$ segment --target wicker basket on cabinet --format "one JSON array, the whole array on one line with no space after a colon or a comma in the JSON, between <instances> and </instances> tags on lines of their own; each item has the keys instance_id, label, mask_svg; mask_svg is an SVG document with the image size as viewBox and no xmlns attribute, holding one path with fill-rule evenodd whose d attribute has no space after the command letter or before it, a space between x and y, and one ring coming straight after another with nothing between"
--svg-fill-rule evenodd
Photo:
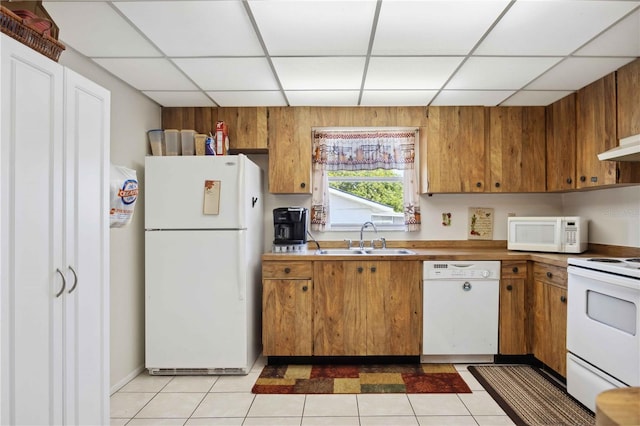
<instances>
[{"instance_id":1,"label":"wicker basket on cabinet","mask_svg":"<svg viewBox=\"0 0 640 426\"><path fill-rule=\"evenodd\" d=\"M7 8L0 6L0 28L1 32L6 34L40 53L57 62L62 52L65 48L65 45L51 37L46 31L40 32L30 25L23 19Z\"/></svg>"}]
</instances>

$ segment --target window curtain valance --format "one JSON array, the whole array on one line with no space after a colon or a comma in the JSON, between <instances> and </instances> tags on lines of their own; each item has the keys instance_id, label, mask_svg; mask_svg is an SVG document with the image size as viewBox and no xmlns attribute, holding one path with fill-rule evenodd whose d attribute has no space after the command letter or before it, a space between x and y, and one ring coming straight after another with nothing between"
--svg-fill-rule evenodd
<instances>
[{"instance_id":1,"label":"window curtain valance","mask_svg":"<svg viewBox=\"0 0 640 426\"><path fill-rule=\"evenodd\" d=\"M415 131L400 130L398 131L313 131L313 163L321 165L326 170L331 171L342 170L413 169L415 154Z\"/></svg>"},{"instance_id":2,"label":"window curtain valance","mask_svg":"<svg viewBox=\"0 0 640 426\"><path fill-rule=\"evenodd\" d=\"M327 171L352 170L397 169L404 170L404 207L405 229L409 231L419 231L421 223L418 190L418 182L414 165L417 135L417 130L347 130L341 131L313 130L313 184L311 222L312 230L325 231L330 213L328 189L329 188Z\"/></svg>"}]
</instances>

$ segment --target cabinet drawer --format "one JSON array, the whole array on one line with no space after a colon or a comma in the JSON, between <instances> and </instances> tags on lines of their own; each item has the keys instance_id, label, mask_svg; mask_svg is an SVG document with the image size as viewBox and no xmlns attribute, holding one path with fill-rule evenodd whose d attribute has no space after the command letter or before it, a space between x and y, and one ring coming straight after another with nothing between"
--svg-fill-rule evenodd
<instances>
[{"instance_id":1,"label":"cabinet drawer","mask_svg":"<svg viewBox=\"0 0 640 426\"><path fill-rule=\"evenodd\" d=\"M263 279L271 278L288 279L312 278L312 263L305 261L271 261L269 262L263 262L262 269L262 273Z\"/></svg>"},{"instance_id":2,"label":"cabinet drawer","mask_svg":"<svg viewBox=\"0 0 640 426\"><path fill-rule=\"evenodd\" d=\"M566 268L545 264L535 263L533 268L534 280L566 288L567 284L567 272Z\"/></svg>"},{"instance_id":3,"label":"cabinet drawer","mask_svg":"<svg viewBox=\"0 0 640 426\"><path fill-rule=\"evenodd\" d=\"M527 277L527 261L503 261L501 265L501 278L523 278L523 279Z\"/></svg>"}]
</instances>

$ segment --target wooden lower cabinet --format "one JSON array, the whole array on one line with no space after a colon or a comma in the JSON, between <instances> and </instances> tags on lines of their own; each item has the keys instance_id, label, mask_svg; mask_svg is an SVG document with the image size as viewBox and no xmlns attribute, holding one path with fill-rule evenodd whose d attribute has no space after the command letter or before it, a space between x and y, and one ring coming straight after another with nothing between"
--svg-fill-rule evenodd
<instances>
[{"instance_id":1,"label":"wooden lower cabinet","mask_svg":"<svg viewBox=\"0 0 640 426\"><path fill-rule=\"evenodd\" d=\"M419 355L421 346L422 288L420 262L414 261L327 261L314 263L314 355L322 356L359 355Z\"/></svg>"},{"instance_id":2,"label":"wooden lower cabinet","mask_svg":"<svg viewBox=\"0 0 640 426\"><path fill-rule=\"evenodd\" d=\"M527 312L526 308L527 292L527 261L512 261L510 262L502 262L501 271L499 305L499 353L502 355L523 355L529 353L529 346L527 336Z\"/></svg>"},{"instance_id":3,"label":"wooden lower cabinet","mask_svg":"<svg viewBox=\"0 0 640 426\"><path fill-rule=\"evenodd\" d=\"M312 325L313 301L312 262L277 262L265 262L263 266L262 327L263 355L268 356L307 356L312 355Z\"/></svg>"},{"instance_id":4,"label":"wooden lower cabinet","mask_svg":"<svg viewBox=\"0 0 640 426\"><path fill-rule=\"evenodd\" d=\"M567 305L566 268L549 265L534 263L533 293L533 333L532 340L534 356L563 377L566 377L566 339Z\"/></svg>"}]
</instances>

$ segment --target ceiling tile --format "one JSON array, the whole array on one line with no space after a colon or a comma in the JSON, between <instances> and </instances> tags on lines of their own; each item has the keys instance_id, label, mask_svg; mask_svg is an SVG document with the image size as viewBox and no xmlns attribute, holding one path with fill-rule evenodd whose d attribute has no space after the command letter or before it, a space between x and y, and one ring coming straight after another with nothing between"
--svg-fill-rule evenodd
<instances>
[{"instance_id":1,"label":"ceiling tile","mask_svg":"<svg viewBox=\"0 0 640 426\"><path fill-rule=\"evenodd\" d=\"M115 6L156 44L166 55L182 57L193 56L256 56L264 53L241 1L134 1L132 2L114 2Z\"/></svg>"},{"instance_id":2,"label":"ceiling tile","mask_svg":"<svg viewBox=\"0 0 640 426\"><path fill-rule=\"evenodd\" d=\"M44 2L43 4L47 11L60 29L59 39L87 57L111 57L118 56L157 57L162 56L160 52L125 20L120 14L105 2Z\"/></svg>"},{"instance_id":3,"label":"ceiling tile","mask_svg":"<svg viewBox=\"0 0 640 426\"><path fill-rule=\"evenodd\" d=\"M402 91L394 90L364 90L360 104L362 106L427 106L436 94L438 90L406 90Z\"/></svg>"},{"instance_id":4,"label":"ceiling tile","mask_svg":"<svg viewBox=\"0 0 640 426\"><path fill-rule=\"evenodd\" d=\"M145 91L141 92L158 103L162 106L169 107L212 107L216 106L212 100L208 98L205 94L199 91Z\"/></svg>"},{"instance_id":5,"label":"ceiling tile","mask_svg":"<svg viewBox=\"0 0 640 426\"><path fill-rule=\"evenodd\" d=\"M310 56L335 55L363 55L367 53L376 3L370 0L353 2L335 1L328 5L326 1L273 0L267 1L248 1L269 54L275 56L289 56L293 55Z\"/></svg>"},{"instance_id":6,"label":"ceiling tile","mask_svg":"<svg viewBox=\"0 0 640 426\"><path fill-rule=\"evenodd\" d=\"M365 61L365 57L330 57L308 58L287 58L279 57L272 59L275 68L283 88L287 90L359 90L362 82Z\"/></svg>"},{"instance_id":7,"label":"ceiling tile","mask_svg":"<svg viewBox=\"0 0 640 426\"><path fill-rule=\"evenodd\" d=\"M562 59L557 57L535 58L509 57L470 57L462 66L447 85L445 89L461 89L484 90L488 89L507 90L516 90L521 88L540 74Z\"/></svg>"},{"instance_id":8,"label":"ceiling tile","mask_svg":"<svg viewBox=\"0 0 640 426\"><path fill-rule=\"evenodd\" d=\"M546 106L574 92L572 91L531 91L524 90L517 92L499 105L503 106Z\"/></svg>"},{"instance_id":9,"label":"ceiling tile","mask_svg":"<svg viewBox=\"0 0 640 426\"><path fill-rule=\"evenodd\" d=\"M589 43L584 47L576 52L576 55L595 56L599 55L604 56L627 56L640 57L640 8L638 10Z\"/></svg>"},{"instance_id":10,"label":"ceiling tile","mask_svg":"<svg viewBox=\"0 0 640 426\"><path fill-rule=\"evenodd\" d=\"M195 90L198 88L186 77L167 59L155 58L97 58L93 60L106 69L138 90Z\"/></svg>"},{"instance_id":11,"label":"ceiling tile","mask_svg":"<svg viewBox=\"0 0 640 426\"><path fill-rule=\"evenodd\" d=\"M500 91L496 90L492 91L473 91L451 90L444 90L439 93L431 105L438 106L495 106L500 104L505 99L512 95L515 91Z\"/></svg>"},{"instance_id":12,"label":"ceiling tile","mask_svg":"<svg viewBox=\"0 0 640 426\"><path fill-rule=\"evenodd\" d=\"M636 1L517 1L485 39L474 53L480 55L565 55L573 52L599 33L634 9L640 3Z\"/></svg>"},{"instance_id":13,"label":"ceiling tile","mask_svg":"<svg viewBox=\"0 0 640 426\"><path fill-rule=\"evenodd\" d=\"M378 55L467 55L509 2L503 1L393 1L384 0L382 4L374 41L372 54Z\"/></svg>"},{"instance_id":14,"label":"ceiling tile","mask_svg":"<svg viewBox=\"0 0 640 426\"><path fill-rule=\"evenodd\" d=\"M577 90L587 85L603 76L612 72L634 59L632 58L579 58L569 58L561 62L527 86L525 89L542 90Z\"/></svg>"},{"instance_id":15,"label":"ceiling tile","mask_svg":"<svg viewBox=\"0 0 640 426\"><path fill-rule=\"evenodd\" d=\"M173 61L181 69L197 84L204 90L278 90L279 87L266 58L180 58Z\"/></svg>"},{"instance_id":16,"label":"ceiling tile","mask_svg":"<svg viewBox=\"0 0 640 426\"><path fill-rule=\"evenodd\" d=\"M357 106L358 103L359 91L286 91L285 94L289 101L290 106Z\"/></svg>"},{"instance_id":17,"label":"ceiling tile","mask_svg":"<svg viewBox=\"0 0 640 426\"><path fill-rule=\"evenodd\" d=\"M364 89L439 89L449 78L462 61L464 57L371 57L369 64Z\"/></svg>"},{"instance_id":18,"label":"ceiling tile","mask_svg":"<svg viewBox=\"0 0 640 426\"><path fill-rule=\"evenodd\" d=\"M222 107L264 106L287 106L287 102L281 92L277 91L208 91L207 94L214 99L217 104Z\"/></svg>"}]
</instances>

